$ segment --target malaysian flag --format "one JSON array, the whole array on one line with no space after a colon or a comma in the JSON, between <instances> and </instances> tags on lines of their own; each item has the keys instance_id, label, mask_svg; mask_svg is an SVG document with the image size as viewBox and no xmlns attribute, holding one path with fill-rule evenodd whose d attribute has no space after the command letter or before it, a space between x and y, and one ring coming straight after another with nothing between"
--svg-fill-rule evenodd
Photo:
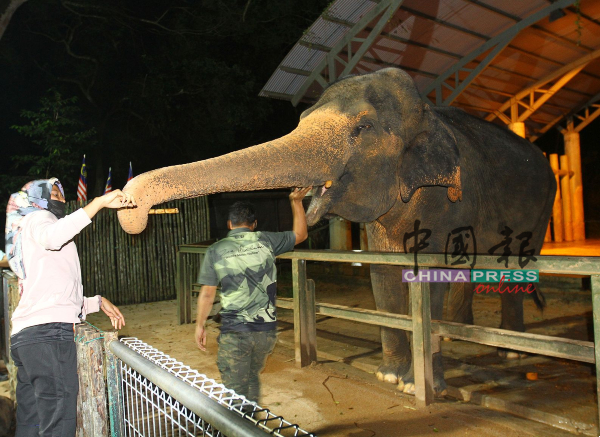
<instances>
[{"instance_id":1,"label":"malaysian flag","mask_svg":"<svg viewBox=\"0 0 600 437\"><path fill-rule=\"evenodd\" d=\"M132 166L130 161L129 171L127 181L128 183L132 178L133 180Z\"/></svg>"},{"instance_id":2,"label":"malaysian flag","mask_svg":"<svg viewBox=\"0 0 600 437\"><path fill-rule=\"evenodd\" d=\"M112 182L111 173L111 169L109 166L109 172L105 188L104 191L103 195L104 194L110 193L112 190Z\"/></svg>"},{"instance_id":3,"label":"malaysian flag","mask_svg":"<svg viewBox=\"0 0 600 437\"><path fill-rule=\"evenodd\" d=\"M85 161L85 155L84 155L78 184L77 191L77 201L87 201L87 173Z\"/></svg>"}]
</instances>

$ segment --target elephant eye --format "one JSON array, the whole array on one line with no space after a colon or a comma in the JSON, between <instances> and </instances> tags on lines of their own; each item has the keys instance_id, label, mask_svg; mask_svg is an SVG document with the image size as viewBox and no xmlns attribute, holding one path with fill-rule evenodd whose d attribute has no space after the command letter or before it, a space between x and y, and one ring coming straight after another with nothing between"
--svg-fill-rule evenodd
<instances>
[{"instance_id":1,"label":"elephant eye","mask_svg":"<svg viewBox=\"0 0 600 437\"><path fill-rule=\"evenodd\" d=\"M370 122L366 122L356 127L353 132L352 135L353 138L357 138L363 130L365 131L369 130L373 128L373 124Z\"/></svg>"}]
</instances>

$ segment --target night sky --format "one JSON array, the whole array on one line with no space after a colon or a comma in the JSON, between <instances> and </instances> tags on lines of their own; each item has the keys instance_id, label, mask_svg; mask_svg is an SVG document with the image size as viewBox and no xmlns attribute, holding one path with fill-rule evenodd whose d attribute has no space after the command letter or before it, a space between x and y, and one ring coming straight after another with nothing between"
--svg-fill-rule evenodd
<instances>
[{"instance_id":1,"label":"night sky","mask_svg":"<svg viewBox=\"0 0 600 437\"><path fill-rule=\"evenodd\" d=\"M31 157L49 155L44 148L44 135L30 139L10 127L30 122L20 115L22 110L38 111L41 100L52 88L65 99L77 97L76 131L94 130L94 137L77 144L59 144L57 152L66 163L49 170L65 184L68 199L74 199L82 154L87 154L89 196L101 194L108 171L112 167L113 187L123 187L130 160L135 174L163 166L190 162L220 155L284 135L294 128L305 106L293 107L291 103L258 97L259 91L294 44L328 5L329 1L276 2L265 0L241 1L151 1L131 5L116 1L67 3L44 0L30 0L18 9L0 43L0 79L5 84L0 102L0 126L2 158L0 162L0 195L6 199L27 180L46 177L43 169L34 168ZM586 223L589 237L600 237L599 150L596 144L600 131L600 119L581 133ZM545 152L562 154L562 135L554 129L536 142Z\"/></svg>"}]
</instances>

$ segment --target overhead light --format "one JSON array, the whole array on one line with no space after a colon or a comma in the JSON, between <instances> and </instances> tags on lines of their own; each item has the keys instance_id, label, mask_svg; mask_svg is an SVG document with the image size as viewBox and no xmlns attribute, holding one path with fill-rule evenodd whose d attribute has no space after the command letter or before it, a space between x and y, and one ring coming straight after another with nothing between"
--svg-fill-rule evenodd
<instances>
[{"instance_id":1,"label":"overhead light","mask_svg":"<svg viewBox=\"0 0 600 437\"><path fill-rule=\"evenodd\" d=\"M553 22L560 19L561 18L562 18L567 15L566 14L562 9L555 9L557 10L553 10L549 15L549 22Z\"/></svg>"}]
</instances>

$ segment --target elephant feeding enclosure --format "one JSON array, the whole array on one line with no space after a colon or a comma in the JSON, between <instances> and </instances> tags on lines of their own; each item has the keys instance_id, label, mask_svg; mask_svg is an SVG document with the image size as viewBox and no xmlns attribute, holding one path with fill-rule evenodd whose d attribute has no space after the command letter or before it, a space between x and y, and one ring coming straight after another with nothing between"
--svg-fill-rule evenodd
<instances>
[{"instance_id":1,"label":"elephant feeding enclosure","mask_svg":"<svg viewBox=\"0 0 600 437\"><path fill-rule=\"evenodd\" d=\"M297 363L304 366L316 360L316 337L315 312L324 315L411 331L413 332L413 352L417 405L427 406L433 399L432 350L432 335L445 336L498 347L591 363L600 362L594 355L600 350L591 342L572 340L535 334L515 332L476 326L430 320L428 284L411 283L412 317L367 310L358 310L345 306L326 304L315 304L314 290L306 277L306 260L338 262L357 262L375 264L391 264L410 265L414 255L371 253L352 254L339 252L298 251L279 256L284 259L291 259L293 267L294 303L280 299L277 306L294 309L294 337ZM591 258L547 257L540 256L535 266L542 273L591 275L594 314L600 311L600 261ZM180 323L192 322L184 318L191 313L191 288L178 280ZM193 264L189 258L182 259L190 253L202 254L206 248L183 246L179 250L178 271L180 278L190 278L185 272ZM420 268L443 266L443 255L422 255L419 259ZM496 268L496 257L479 257L480 268ZM595 340L600 342L600 327L594 317ZM516 268L518 260L510 259L510 268Z\"/></svg>"}]
</instances>

